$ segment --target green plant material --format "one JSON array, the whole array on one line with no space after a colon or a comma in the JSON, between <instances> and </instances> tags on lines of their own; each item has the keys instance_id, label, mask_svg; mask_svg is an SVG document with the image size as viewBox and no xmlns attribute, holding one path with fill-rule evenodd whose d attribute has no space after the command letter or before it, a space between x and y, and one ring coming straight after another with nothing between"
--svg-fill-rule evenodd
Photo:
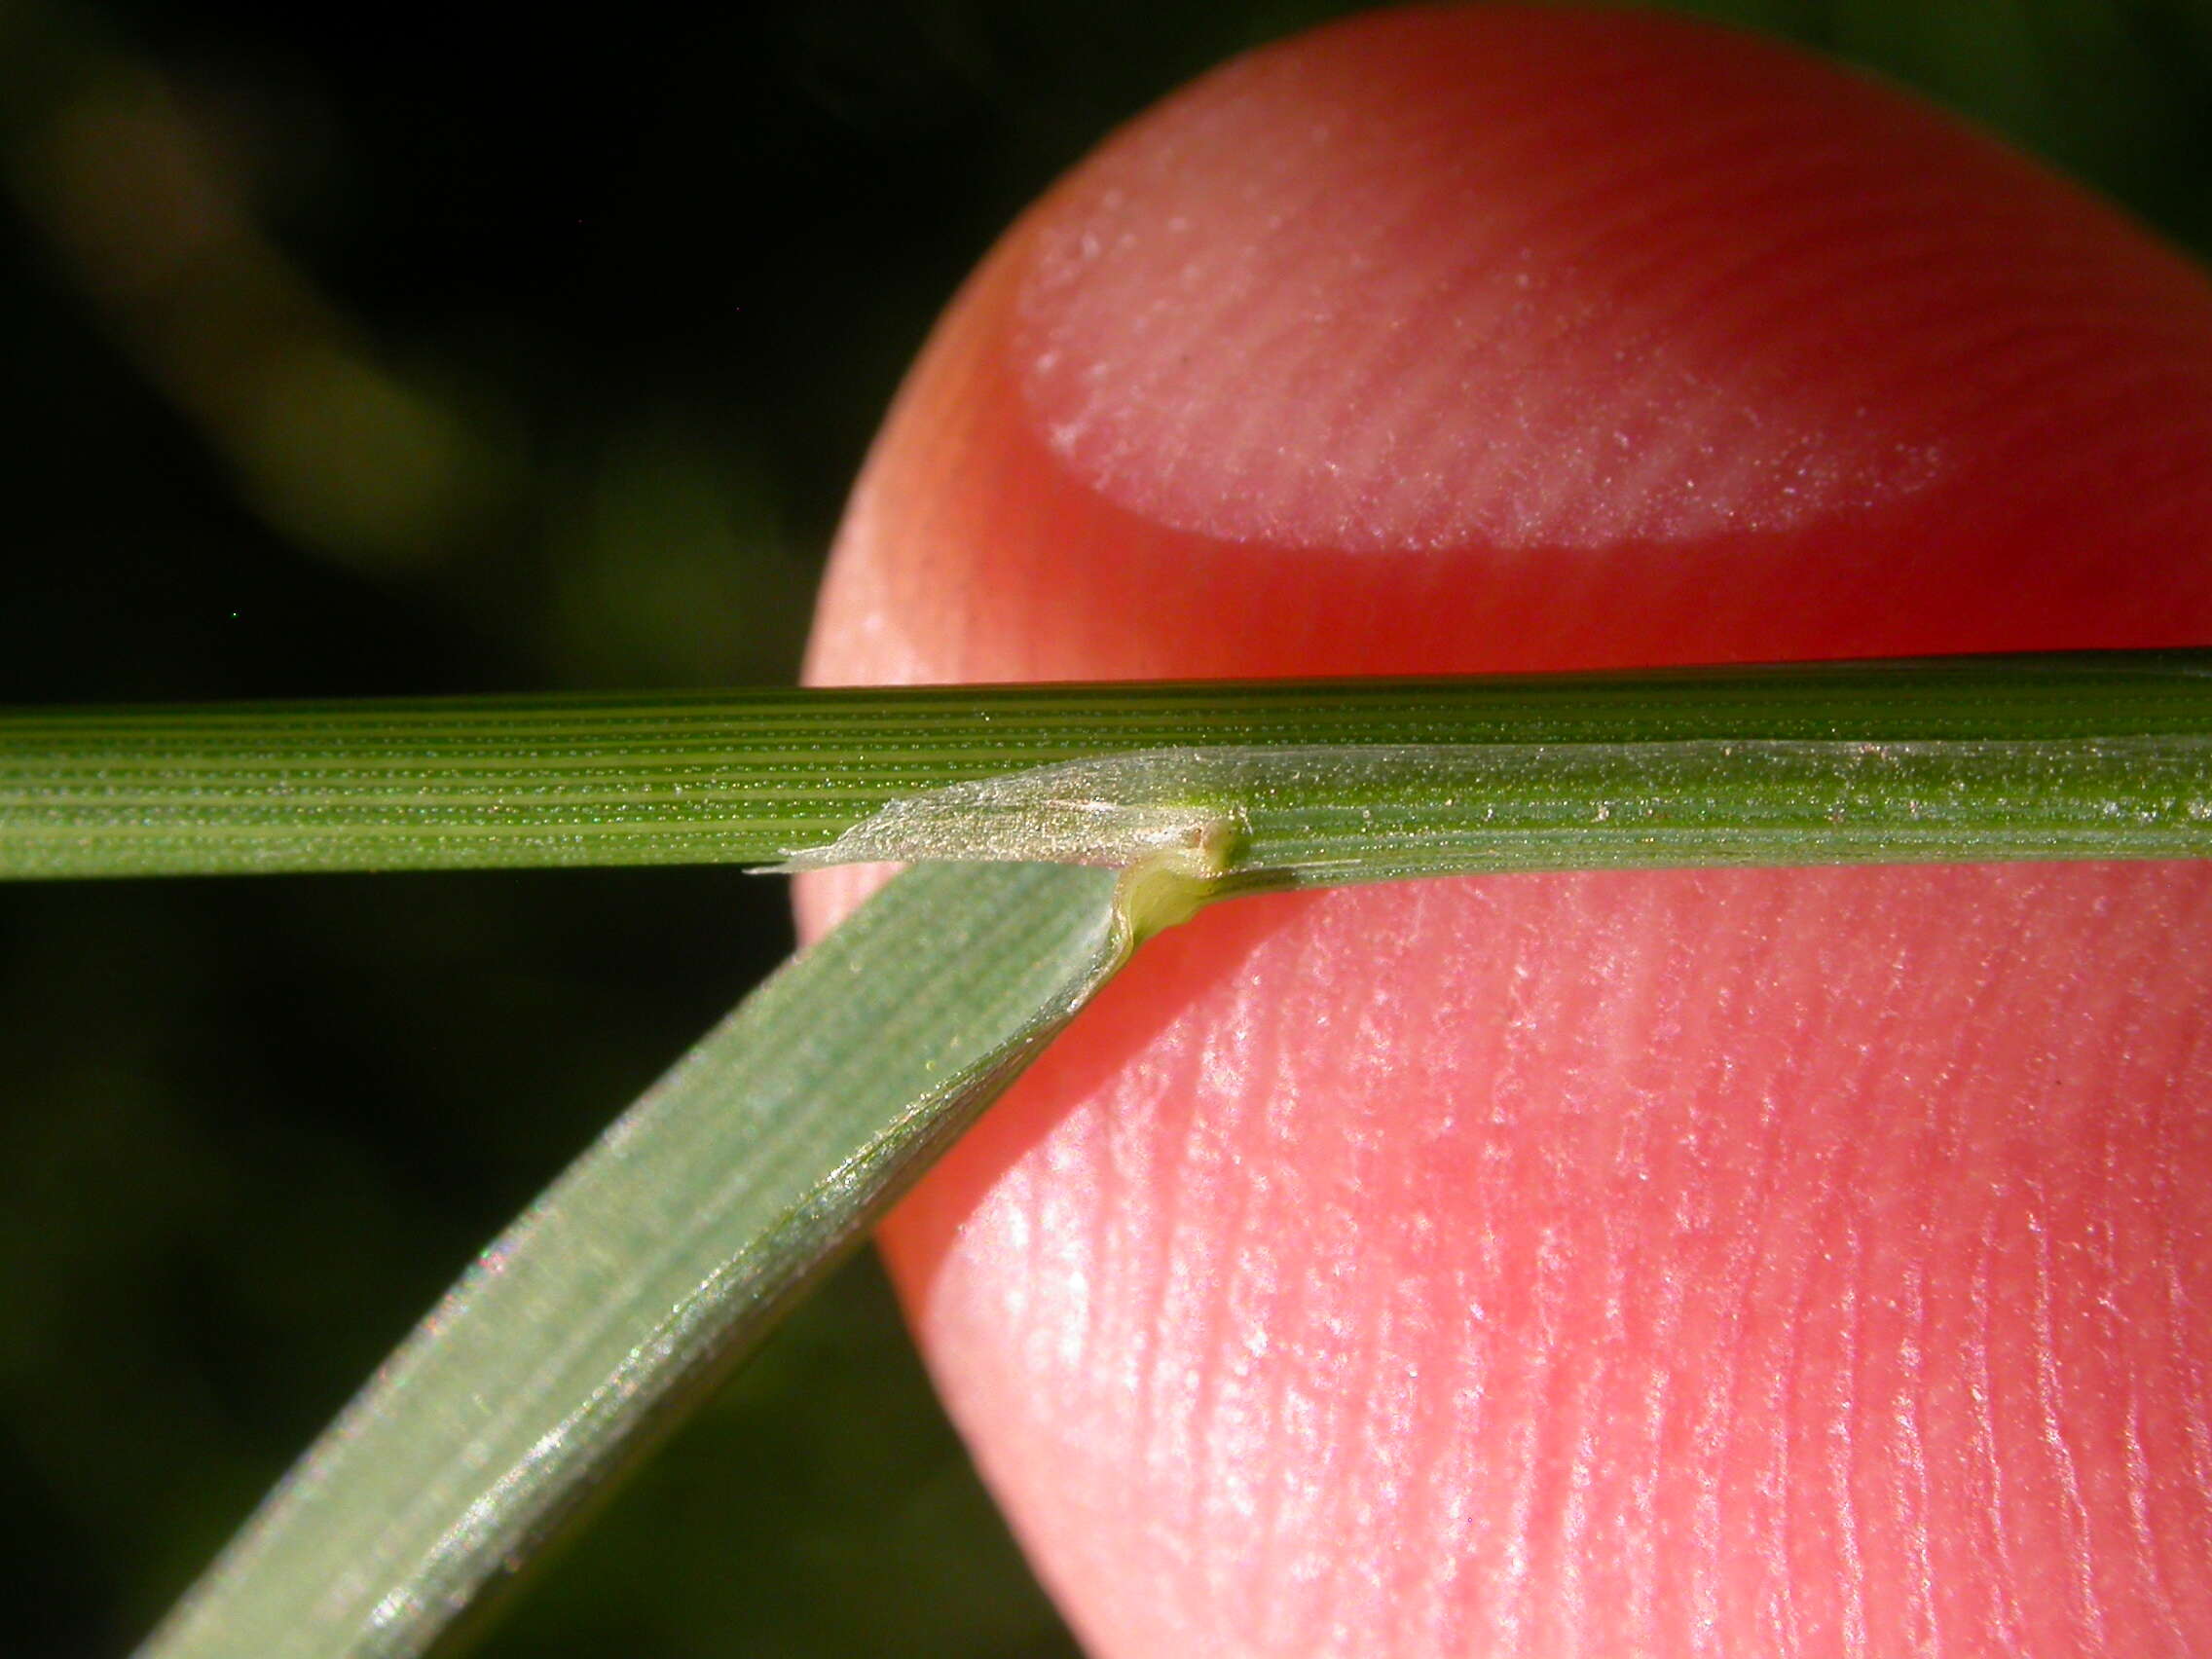
<instances>
[{"instance_id":1,"label":"green plant material","mask_svg":"<svg viewBox=\"0 0 2212 1659\"><path fill-rule=\"evenodd\" d=\"M930 857L1120 861L1184 847L1206 825L1232 884L1292 885L1487 869L1715 864L2198 856L2212 851L2212 653L2106 653L1449 681L879 690L15 713L0 719L0 875L28 876Z\"/></svg>"},{"instance_id":2,"label":"green plant material","mask_svg":"<svg viewBox=\"0 0 2212 1659\"><path fill-rule=\"evenodd\" d=\"M1729 740L1636 744L1419 746L1161 751L1043 767L895 802L824 848L794 856L791 867L927 859L1030 859L1096 863L1141 855L1225 869L1229 887L1324 886L1468 872L1599 867L2196 856L2212 851L2212 742L2169 737L2023 743Z\"/></svg>"},{"instance_id":3,"label":"green plant material","mask_svg":"<svg viewBox=\"0 0 2212 1659\"><path fill-rule=\"evenodd\" d=\"M419 1654L540 1547L551 1530L708 1390L1124 960L1135 935L1109 870L1036 865L925 866L898 878L822 944L780 971L674 1068L481 1257L315 1446L143 1649L141 1659L328 1659Z\"/></svg>"},{"instance_id":4,"label":"green plant material","mask_svg":"<svg viewBox=\"0 0 2212 1659\"><path fill-rule=\"evenodd\" d=\"M2212 655L2162 653L1427 682L756 694L733 697L12 716L0 735L0 866L18 874L707 858L925 862L748 1001L491 1248L315 1448L145 1650L145 1659L249 1653L309 1659L419 1654L719 1376L1115 970L1137 940L1226 892L1476 869L1944 858L2212 856Z\"/></svg>"}]
</instances>

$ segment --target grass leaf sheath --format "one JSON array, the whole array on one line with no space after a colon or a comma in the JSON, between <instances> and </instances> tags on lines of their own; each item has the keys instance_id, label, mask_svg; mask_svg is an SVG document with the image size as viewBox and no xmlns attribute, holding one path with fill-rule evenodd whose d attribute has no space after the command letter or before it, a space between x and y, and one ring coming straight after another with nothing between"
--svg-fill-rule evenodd
<instances>
[{"instance_id":1,"label":"grass leaf sheath","mask_svg":"<svg viewBox=\"0 0 2212 1659\"><path fill-rule=\"evenodd\" d=\"M0 714L0 877L713 862L813 862L849 833L846 856L1026 859L1115 864L1221 829L1207 859L1234 883L1302 885L1505 868L2203 855L2212 851L2212 652L2137 652L1429 681L829 690Z\"/></svg>"}]
</instances>

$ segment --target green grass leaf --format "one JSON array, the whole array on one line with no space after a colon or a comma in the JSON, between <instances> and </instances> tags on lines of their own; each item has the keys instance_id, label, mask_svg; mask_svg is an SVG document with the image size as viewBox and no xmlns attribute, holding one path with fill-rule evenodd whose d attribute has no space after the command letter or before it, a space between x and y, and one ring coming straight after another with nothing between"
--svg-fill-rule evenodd
<instances>
[{"instance_id":1,"label":"green grass leaf","mask_svg":"<svg viewBox=\"0 0 2212 1659\"><path fill-rule=\"evenodd\" d=\"M926 866L900 876L821 945L786 966L692 1051L487 1250L279 1487L237 1540L142 1649L143 1659L329 1659L420 1654L536 1551L565 1519L710 1389L1117 968L1131 944L1110 870L1033 865Z\"/></svg>"}]
</instances>

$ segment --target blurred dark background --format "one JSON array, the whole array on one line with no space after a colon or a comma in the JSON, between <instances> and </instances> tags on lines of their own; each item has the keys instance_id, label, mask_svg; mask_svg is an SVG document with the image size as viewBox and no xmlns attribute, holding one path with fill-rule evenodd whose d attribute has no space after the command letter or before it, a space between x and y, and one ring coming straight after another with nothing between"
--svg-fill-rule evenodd
<instances>
[{"instance_id":1,"label":"blurred dark background","mask_svg":"<svg viewBox=\"0 0 2212 1659\"><path fill-rule=\"evenodd\" d=\"M1005 221L1106 129L1212 61L1347 7L1251 0L1043 6L1001 0L839 0L783 8L519 15L504 34L458 7L0 0L0 351L11 368L0 465L0 702L156 700L767 682L793 677L819 561L873 424L936 311ZM60 885L0 894L0 1648L20 1657L124 1653L476 1247L789 945L782 883L717 869ZM877 1270L857 1264L534 1585L483 1649L491 1655L1070 1655L930 1397ZM2206 0L1747 0L1693 9L1789 35L1926 89L2094 182L2200 254L2212 246L2212 12Z\"/></svg>"}]
</instances>

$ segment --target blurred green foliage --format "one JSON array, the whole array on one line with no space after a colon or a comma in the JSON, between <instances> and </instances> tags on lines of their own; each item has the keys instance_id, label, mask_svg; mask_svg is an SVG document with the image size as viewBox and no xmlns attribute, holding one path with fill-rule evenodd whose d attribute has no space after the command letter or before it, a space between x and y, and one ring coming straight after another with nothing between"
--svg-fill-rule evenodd
<instances>
[{"instance_id":1,"label":"blurred green foliage","mask_svg":"<svg viewBox=\"0 0 2212 1659\"><path fill-rule=\"evenodd\" d=\"M1348 8L1290 0L1036 7L1000 0L838 0L782 8L527 15L504 33L446 7L311 8L126 0L73 10L0 0L0 157L14 195L0 231L0 352L13 367L4 468L11 552L0 573L0 701L171 699L766 682L794 674L811 587L843 493L900 372L958 279L1014 211L1111 126L1221 56ZM779 884L712 869L67 886L0 892L0 1603L21 1658L124 1652L479 1243L790 944ZM1072 1652L937 1415L877 1271L854 1267L523 1596L488 1654L1046 1655ZM2083 175L2199 252L2212 249L2212 13L2196 0L1708 0L1693 10L1800 39L1933 92Z\"/></svg>"}]
</instances>

